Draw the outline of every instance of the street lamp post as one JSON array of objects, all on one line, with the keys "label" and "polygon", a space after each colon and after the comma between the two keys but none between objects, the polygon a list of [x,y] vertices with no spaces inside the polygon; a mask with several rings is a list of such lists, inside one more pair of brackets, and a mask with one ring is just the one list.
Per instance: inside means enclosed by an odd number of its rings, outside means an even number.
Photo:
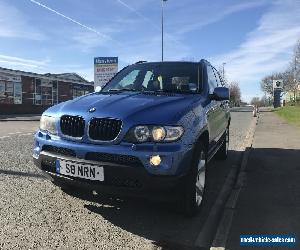
[{"label": "street lamp post", "polygon": [[225,83],[225,68],[226,62],[223,62],[222,65],[223,67],[222,68],[223,80]]},{"label": "street lamp post", "polygon": [[168,1],[166,0],[161,0],[161,26],[162,26],[161,29],[162,32],[161,37],[162,35],[161,43],[162,41],[161,47],[161,51],[162,49],[161,54],[162,58],[161,59],[163,63],[164,57],[164,2]]}]

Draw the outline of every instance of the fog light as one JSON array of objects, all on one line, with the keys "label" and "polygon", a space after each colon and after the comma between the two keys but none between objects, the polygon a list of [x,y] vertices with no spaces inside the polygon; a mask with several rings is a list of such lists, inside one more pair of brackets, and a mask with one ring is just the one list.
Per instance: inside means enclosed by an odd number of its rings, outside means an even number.
[{"label": "fog light", "polygon": [[150,159],[150,164],[154,166],[158,166],[161,162],[161,157],[158,155],[154,156],[151,156]]}]

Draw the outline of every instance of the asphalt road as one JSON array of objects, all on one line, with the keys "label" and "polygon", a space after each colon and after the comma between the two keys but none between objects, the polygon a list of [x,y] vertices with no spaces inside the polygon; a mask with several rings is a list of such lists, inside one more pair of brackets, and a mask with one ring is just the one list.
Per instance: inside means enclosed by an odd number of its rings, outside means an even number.
[{"label": "asphalt road", "polygon": [[39,126],[39,122],[33,122],[29,121],[24,122],[16,121],[0,121],[0,139],[7,138],[11,138],[18,135],[27,136],[32,134],[38,127]]},{"label": "asphalt road", "polygon": [[206,202],[200,214],[194,218],[187,218],[183,216],[174,209],[174,204],[153,202],[142,199],[119,199],[99,196],[85,195],[80,198],[74,197],[63,192],[42,176],[40,172],[33,164],[31,158],[32,134],[38,126],[38,122],[0,122],[0,249],[51,249],[55,248],[66,249],[191,249],[202,228],[221,189],[227,175],[232,166],[239,163],[245,139],[253,119],[251,112],[233,112],[232,117],[230,150],[229,159],[223,162],[213,160],[209,166],[208,194]]}]

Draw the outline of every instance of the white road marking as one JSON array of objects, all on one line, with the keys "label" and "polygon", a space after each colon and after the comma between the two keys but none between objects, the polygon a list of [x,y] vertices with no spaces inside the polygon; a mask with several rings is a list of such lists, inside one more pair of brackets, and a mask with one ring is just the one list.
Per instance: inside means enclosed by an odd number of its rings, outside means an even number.
[{"label": "white road marking", "polygon": [[18,136],[24,136],[33,135],[34,133],[34,132],[19,134],[23,132],[17,132],[15,133],[7,133],[11,136],[4,136],[0,137],[0,139],[11,138],[15,135]]},{"label": "white road marking", "polygon": [[20,134],[19,136],[23,136],[34,135],[34,133],[28,133],[24,134]]},{"label": "white road marking", "polygon": [[13,133],[8,133],[8,135],[21,134],[24,132],[11,132]]},{"label": "white road marking", "polygon": [[0,138],[0,139],[9,138],[11,136],[3,136],[1,137]]}]

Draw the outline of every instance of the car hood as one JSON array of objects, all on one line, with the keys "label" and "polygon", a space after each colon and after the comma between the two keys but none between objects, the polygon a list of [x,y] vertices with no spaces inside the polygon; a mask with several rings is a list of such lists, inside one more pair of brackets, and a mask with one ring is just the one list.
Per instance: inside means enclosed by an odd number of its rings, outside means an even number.
[{"label": "car hood", "polygon": [[185,94],[168,94],[164,93],[160,95],[152,93],[134,93],[122,92],[124,93],[105,94],[95,93],[72,100],[52,107],[45,112],[46,114],[60,116],[65,114],[74,115],[80,115],[84,117],[109,117],[123,120],[129,120],[133,122],[141,124],[160,123],[170,124],[175,123],[187,112],[191,110],[192,105],[201,100],[201,95]]}]

